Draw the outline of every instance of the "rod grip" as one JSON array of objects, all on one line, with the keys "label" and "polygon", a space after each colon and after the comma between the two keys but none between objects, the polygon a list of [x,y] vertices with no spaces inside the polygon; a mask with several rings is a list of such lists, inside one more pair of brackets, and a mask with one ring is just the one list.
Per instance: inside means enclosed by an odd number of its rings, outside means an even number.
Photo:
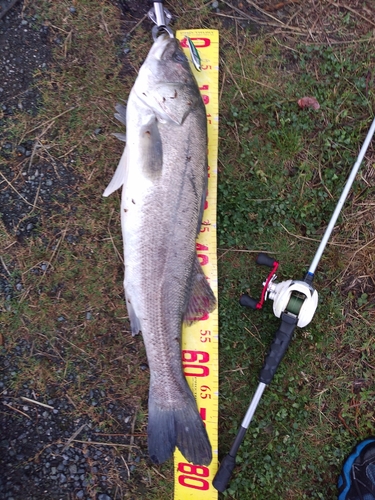
[{"label": "rod grip", "polygon": [[259,377],[259,381],[267,385],[269,385],[273,378],[280,363],[283,358],[286,351],[292,338],[293,333],[298,321],[298,317],[286,313],[282,313],[280,326],[275,335],[272,343],[267,355]]},{"label": "rod grip", "polygon": [[215,488],[220,492],[224,492],[227,487],[236,464],[235,460],[236,455],[241,444],[248,428],[241,425],[236,437],[228,454],[224,458],[221,462],[220,466],[214,478],[212,483]]},{"label": "rod grip", "polygon": [[212,483],[215,489],[220,492],[224,492],[227,487],[236,464],[235,462],[235,458],[229,454],[224,457],[224,458],[221,462],[220,466],[214,478]]}]

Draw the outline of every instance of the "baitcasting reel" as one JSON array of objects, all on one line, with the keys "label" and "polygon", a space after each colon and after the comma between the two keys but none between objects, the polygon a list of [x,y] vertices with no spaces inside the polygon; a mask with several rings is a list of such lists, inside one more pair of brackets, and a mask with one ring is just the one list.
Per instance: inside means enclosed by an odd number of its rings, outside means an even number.
[{"label": "baitcasting reel", "polygon": [[278,283],[274,282],[277,278],[276,273],[279,263],[275,260],[261,252],[256,259],[257,264],[266,266],[272,268],[266,280],[263,284],[263,288],[260,299],[258,301],[246,294],[242,295],[240,299],[240,305],[255,309],[261,309],[266,299],[273,300],[273,310],[276,317],[280,318],[283,313],[291,314],[298,318],[296,326],[300,327],[304,327],[310,323],[315,313],[318,303],[318,293],[309,282],[308,277],[303,281],[293,280],[289,280]]}]

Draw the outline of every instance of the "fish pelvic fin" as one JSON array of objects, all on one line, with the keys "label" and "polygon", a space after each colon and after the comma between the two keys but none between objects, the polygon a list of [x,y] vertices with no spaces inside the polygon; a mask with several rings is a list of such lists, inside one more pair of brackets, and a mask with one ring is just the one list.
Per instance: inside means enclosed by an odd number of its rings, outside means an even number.
[{"label": "fish pelvic fin", "polygon": [[140,128],[139,146],[142,152],[142,161],[140,167],[142,168],[144,175],[151,179],[157,179],[161,174],[163,163],[163,150],[161,137],[156,118],[154,114],[149,121]]},{"label": "fish pelvic fin", "polygon": [[212,460],[212,450],[204,424],[200,415],[194,398],[190,390],[187,385],[187,391],[183,394],[184,398],[178,406],[170,408],[163,402],[158,402],[153,396],[152,386],[151,385],[149,400],[148,437],[148,445],[150,458],[155,463],[159,464],[164,462],[170,458],[176,446],[180,451],[187,461],[197,465],[209,465]]},{"label": "fish pelvic fin", "polygon": [[113,177],[103,194],[104,198],[109,196],[123,185],[125,182],[127,174],[127,148],[125,147],[124,151],[121,158],[118,166],[113,176]]},{"label": "fish pelvic fin", "polygon": [[[112,179],[102,195],[105,197],[107,197],[122,186],[125,182],[126,173],[127,169],[127,160],[126,147],[121,158],[118,166]],[[115,108],[117,112],[114,116],[123,124],[126,125],[126,106],[118,103]],[[123,142],[126,142],[126,135],[122,133],[113,133],[113,135]]]},{"label": "fish pelvic fin", "polygon": [[193,278],[192,289],[187,307],[184,316],[184,323],[190,324],[201,319],[203,317],[214,310],[216,306],[216,299],[212,290],[204,274],[197,256],[194,267],[194,273]]}]

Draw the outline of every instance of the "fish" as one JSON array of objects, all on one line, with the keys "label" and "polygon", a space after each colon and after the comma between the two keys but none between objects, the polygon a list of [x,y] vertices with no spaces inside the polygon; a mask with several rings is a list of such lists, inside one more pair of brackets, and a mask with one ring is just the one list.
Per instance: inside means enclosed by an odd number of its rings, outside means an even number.
[{"label": "fish", "polygon": [[162,463],[168,460],[177,447],[188,462],[198,465],[210,465],[212,458],[212,448],[194,397],[183,373],[181,350],[181,334],[183,322],[190,323],[215,309],[216,298],[204,274],[196,253],[196,238],[200,231],[207,191],[208,174],[207,157],[207,120],[205,107],[196,81],[178,40],[161,34],[153,44],[140,70],[128,98],[126,109],[121,105],[116,108],[118,118],[126,124],[126,144],[117,169],[103,196],[108,196],[122,186],[121,207],[121,223],[124,251],[124,279],[125,299],[133,336],[142,332],[150,373],[150,382],[148,404],[148,452],[153,463]]}]

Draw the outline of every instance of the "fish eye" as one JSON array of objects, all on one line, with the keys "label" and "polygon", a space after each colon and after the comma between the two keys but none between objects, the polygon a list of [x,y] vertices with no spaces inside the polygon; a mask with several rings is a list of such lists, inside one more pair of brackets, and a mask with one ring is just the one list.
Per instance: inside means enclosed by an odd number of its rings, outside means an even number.
[{"label": "fish eye", "polygon": [[179,50],[177,50],[173,53],[172,57],[174,61],[181,63],[186,62],[187,60],[186,56]]}]

